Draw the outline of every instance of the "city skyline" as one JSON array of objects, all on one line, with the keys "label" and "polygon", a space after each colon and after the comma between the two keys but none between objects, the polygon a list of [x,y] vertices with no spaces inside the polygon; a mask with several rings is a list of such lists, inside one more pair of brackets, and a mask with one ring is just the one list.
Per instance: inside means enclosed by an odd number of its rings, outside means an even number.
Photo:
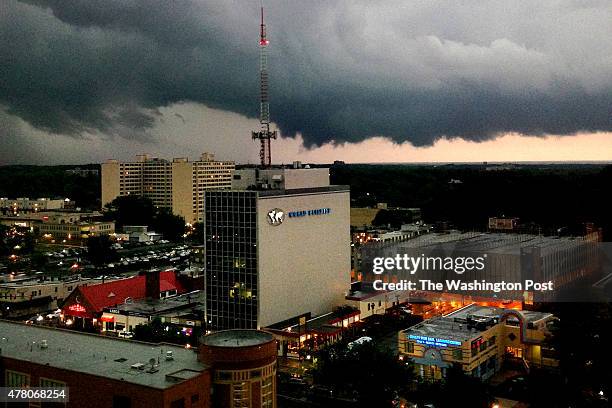
[{"label": "city skyline", "polygon": [[[611,117],[612,65],[607,57],[612,49],[611,5],[604,1],[547,3],[503,2],[456,4],[446,2],[375,5],[363,2],[343,2],[290,5],[272,1],[265,3],[268,23],[271,120],[283,137],[273,142],[272,161],[279,164],[296,160],[325,163],[336,159],[348,162],[547,161],[612,160]],[[258,67],[259,3],[246,8],[237,3],[187,1],[172,6],[152,0],[139,5],[114,0],[100,10],[83,1],[69,6],[54,0],[9,1],[1,5],[3,42],[0,51],[6,64],[0,78],[5,85],[0,93],[3,154],[0,164],[81,164],[115,158],[124,160],[142,151],[161,156],[195,156],[202,151],[215,151],[221,159],[256,163],[258,148],[249,138],[258,116]]]}]

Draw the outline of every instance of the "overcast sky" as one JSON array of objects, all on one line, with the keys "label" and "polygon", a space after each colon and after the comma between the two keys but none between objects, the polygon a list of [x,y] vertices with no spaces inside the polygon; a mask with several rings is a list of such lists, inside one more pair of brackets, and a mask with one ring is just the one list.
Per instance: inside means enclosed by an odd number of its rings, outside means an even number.
[{"label": "overcast sky", "polygon": [[[608,0],[418,1],[265,1],[268,29],[272,120],[284,137],[273,144],[273,162],[344,160],[348,162],[558,160],[612,160],[612,2]],[[141,151],[166,157],[197,156],[202,150],[215,151],[218,157],[243,162],[256,162],[259,146],[250,139],[250,130],[258,128],[258,57],[259,1],[117,0],[0,0],[0,163],[88,163],[112,158],[127,159]]]}]

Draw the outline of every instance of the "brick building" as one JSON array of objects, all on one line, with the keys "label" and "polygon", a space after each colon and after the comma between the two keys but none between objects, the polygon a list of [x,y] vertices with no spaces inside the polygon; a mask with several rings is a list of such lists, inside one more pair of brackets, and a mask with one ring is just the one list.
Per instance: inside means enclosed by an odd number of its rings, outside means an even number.
[{"label": "brick building", "polygon": [[199,361],[194,350],[172,345],[143,343],[76,332],[0,321],[0,377],[2,385],[8,387],[69,387],[68,402],[54,405],[41,404],[35,406],[58,406],[73,408],[209,408],[211,374],[208,365]]},{"label": "brick building", "polygon": [[253,330],[227,330],[214,333],[203,337],[199,350],[199,360],[212,368],[213,402],[213,407],[272,408],[276,408],[276,368],[277,344],[272,335],[263,331]]}]

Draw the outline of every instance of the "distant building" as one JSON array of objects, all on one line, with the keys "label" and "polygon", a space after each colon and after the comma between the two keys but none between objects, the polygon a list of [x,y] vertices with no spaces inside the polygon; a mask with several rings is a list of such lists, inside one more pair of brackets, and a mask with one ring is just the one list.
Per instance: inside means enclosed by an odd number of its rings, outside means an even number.
[{"label": "distant building", "polygon": [[315,188],[329,185],[329,168],[302,168],[300,163],[296,163],[293,168],[282,167],[265,169],[251,168],[240,169],[236,170],[233,177],[232,186],[232,190],[291,190],[309,188]]},{"label": "distant building", "polygon": [[149,157],[148,155],[138,155],[135,162],[120,162],[116,160],[110,160],[101,165],[102,206],[112,202],[116,197],[131,195],[143,196],[151,199],[156,207],[170,209],[174,214],[183,216],[188,223],[199,222],[203,220],[204,203],[204,191],[212,189],[230,189],[235,166],[233,162],[225,161],[216,161],[211,153],[204,153],[198,161],[191,162],[186,158],[176,158],[171,161],[163,159]]},{"label": "distant building", "polygon": [[9,214],[0,217],[0,224],[19,227],[30,228],[32,232],[36,232],[45,239],[73,239],[78,240],[87,238],[90,236],[109,235],[115,233],[115,224],[111,221],[104,221],[101,213],[97,212],[55,211],[50,211],[38,211],[26,213]]},{"label": "distant building", "polygon": [[85,239],[92,236],[109,235],[115,233],[115,223],[112,221],[77,221],[72,223],[56,222],[43,222],[38,226],[40,235],[44,237],[50,237],[60,239]]},{"label": "distant building", "polygon": [[203,337],[198,351],[199,355],[199,361],[212,368],[213,373],[212,384],[212,406],[219,407],[277,408],[276,398],[277,390],[276,374],[277,344],[272,335],[263,331],[251,330],[228,330],[214,333]]},{"label": "distant building", "polygon": [[511,231],[516,230],[519,225],[519,219],[515,217],[489,217],[488,222],[488,229],[492,231]]},{"label": "distant building", "polygon": [[250,190],[206,191],[205,248],[205,288],[207,295],[206,317],[209,327],[214,330],[233,328],[257,329],[307,313],[319,314],[326,313],[341,302],[350,280],[349,187],[329,185],[329,173],[327,169],[277,169],[245,169],[236,172],[237,182],[242,187]]},{"label": "distant building", "polygon": [[[580,296],[579,291],[572,291],[565,293],[561,289],[571,287],[579,282],[586,283],[593,283],[601,273],[599,261],[599,252],[597,244],[601,238],[598,229],[581,237],[550,237],[527,234],[462,232],[431,233],[416,236],[408,240],[383,242],[362,246],[361,269],[364,282],[372,283],[379,278],[387,282],[398,282],[415,277],[407,271],[395,269],[382,275],[373,274],[372,256],[394,256],[401,253],[416,258],[424,256],[431,257],[471,257],[476,258],[486,256],[483,269],[470,271],[469,280],[493,282],[524,282],[529,279],[538,282],[553,282],[554,291],[537,291],[532,288],[502,290],[496,293],[491,290],[460,290],[452,291],[456,296],[490,298],[524,301],[528,304],[545,300],[551,301],[556,296]],[[427,276],[428,279],[443,281],[449,277],[440,273],[433,263],[428,268],[419,268],[419,276]],[[445,289],[436,293],[450,293]],[[578,301],[578,298],[568,300]]]},{"label": "distant building", "polygon": [[514,362],[517,367],[525,368],[532,367],[556,367],[560,364],[554,350],[547,348],[546,341],[549,334],[548,327],[556,318],[552,314],[529,311],[519,311],[472,304],[442,317],[435,317],[424,321],[408,329],[399,332],[399,348],[400,358],[409,358],[414,362],[417,375],[426,379],[439,380],[446,377],[448,370],[454,365],[459,365],[465,374],[487,380],[498,371],[504,361]]},{"label": "distant building", "polygon": [[62,199],[38,198],[39,199],[21,198],[12,199],[6,198],[0,198],[0,209],[6,212],[34,212],[51,210],[62,209],[66,200]]},{"label": "distant building", "polygon": [[34,277],[29,277],[25,279],[17,279],[7,282],[0,283],[0,315],[5,318],[30,317],[34,314],[46,312],[50,310],[57,309],[77,286],[89,286],[102,283],[102,279],[84,278],[78,275],[62,279],[54,279]]},{"label": "distant building", "polygon": [[123,225],[123,231],[125,235],[127,235],[128,240],[132,242],[151,242],[158,241],[162,239],[162,234],[151,231],[148,230],[148,226],[141,226]]},{"label": "distant building", "polygon": [[97,169],[82,169],[78,167],[77,167],[73,169],[69,169],[65,170],[65,173],[70,175],[74,175],[82,177],[95,176],[99,176],[99,170]]},{"label": "distant building", "polygon": [[193,349],[167,344],[158,345],[70,331],[0,321],[0,377],[2,386],[14,388],[44,387],[51,388],[68,388],[67,402],[58,400],[58,404],[42,403],[23,404],[23,406],[60,406],[68,408],[176,408],[180,407],[201,408],[211,408],[211,366],[199,361]]}]

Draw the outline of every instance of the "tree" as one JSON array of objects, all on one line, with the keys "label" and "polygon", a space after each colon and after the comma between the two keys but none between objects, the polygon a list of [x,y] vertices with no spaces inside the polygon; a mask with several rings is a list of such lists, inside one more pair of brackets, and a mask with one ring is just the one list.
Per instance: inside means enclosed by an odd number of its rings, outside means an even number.
[{"label": "tree", "polygon": [[33,267],[40,269],[44,268],[46,266],[48,259],[44,254],[39,252],[35,252],[31,257],[31,263]]},{"label": "tree", "polygon": [[185,220],[183,217],[175,215],[166,209],[160,209],[155,216],[151,225],[154,231],[161,233],[165,239],[172,241],[178,241],[185,233]]},{"label": "tree", "polygon": [[490,394],[485,384],[478,378],[466,375],[460,365],[453,365],[447,372],[446,377],[442,384],[441,393],[437,394],[438,402],[441,407],[456,407],[459,400],[463,406],[474,408],[489,408],[494,401],[494,399]]},{"label": "tree", "polygon": [[202,222],[198,222],[194,224],[193,223],[192,232],[190,236],[190,240],[197,245],[202,245],[204,241],[204,225]]},{"label": "tree", "polygon": [[0,225],[0,255],[4,256],[8,254],[10,252],[9,233],[10,228],[4,225]]},{"label": "tree", "polygon": [[344,343],[338,343],[324,348],[319,353],[314,374],[316,382],[333,388],[341,394],[350,395],[357,395],[358,405],[364,407],[389,407],[398,394],[405,394],[414,375],[411,365],[398,360],[396,356],[388,352],[379,350],[373,342],[366,342],[362,344],[355,344],[350,348]]},{"label": "tree", "polygon": [[150,199],[142,196],[120,196],[106,206],[106,217],[115,221],[117,228],[121,228],[126,225],[144,225],[149,227],[154,231],[162,234],[164,238],[173,241],[178,241],[185,233],[185,219],[164,208],[156,208]]},{"label": "tree", "polygon": [[106,214],[107,218],[114,220],[117,228],[121,228],[125,225],[144,225],[151,226],[156,212],[153,202],[148,198],[140,196],[131,196],[119,196],[110,203],[106,205]]},{"label": "tree", "polygon": [[109,262],[113,261],[116,257],[116,252],[112,248],[112,243],[108,235],[103,235],[99,236],[92,236],[87,239],[88,257],[91,263],[96,266],[101,266]]}]

